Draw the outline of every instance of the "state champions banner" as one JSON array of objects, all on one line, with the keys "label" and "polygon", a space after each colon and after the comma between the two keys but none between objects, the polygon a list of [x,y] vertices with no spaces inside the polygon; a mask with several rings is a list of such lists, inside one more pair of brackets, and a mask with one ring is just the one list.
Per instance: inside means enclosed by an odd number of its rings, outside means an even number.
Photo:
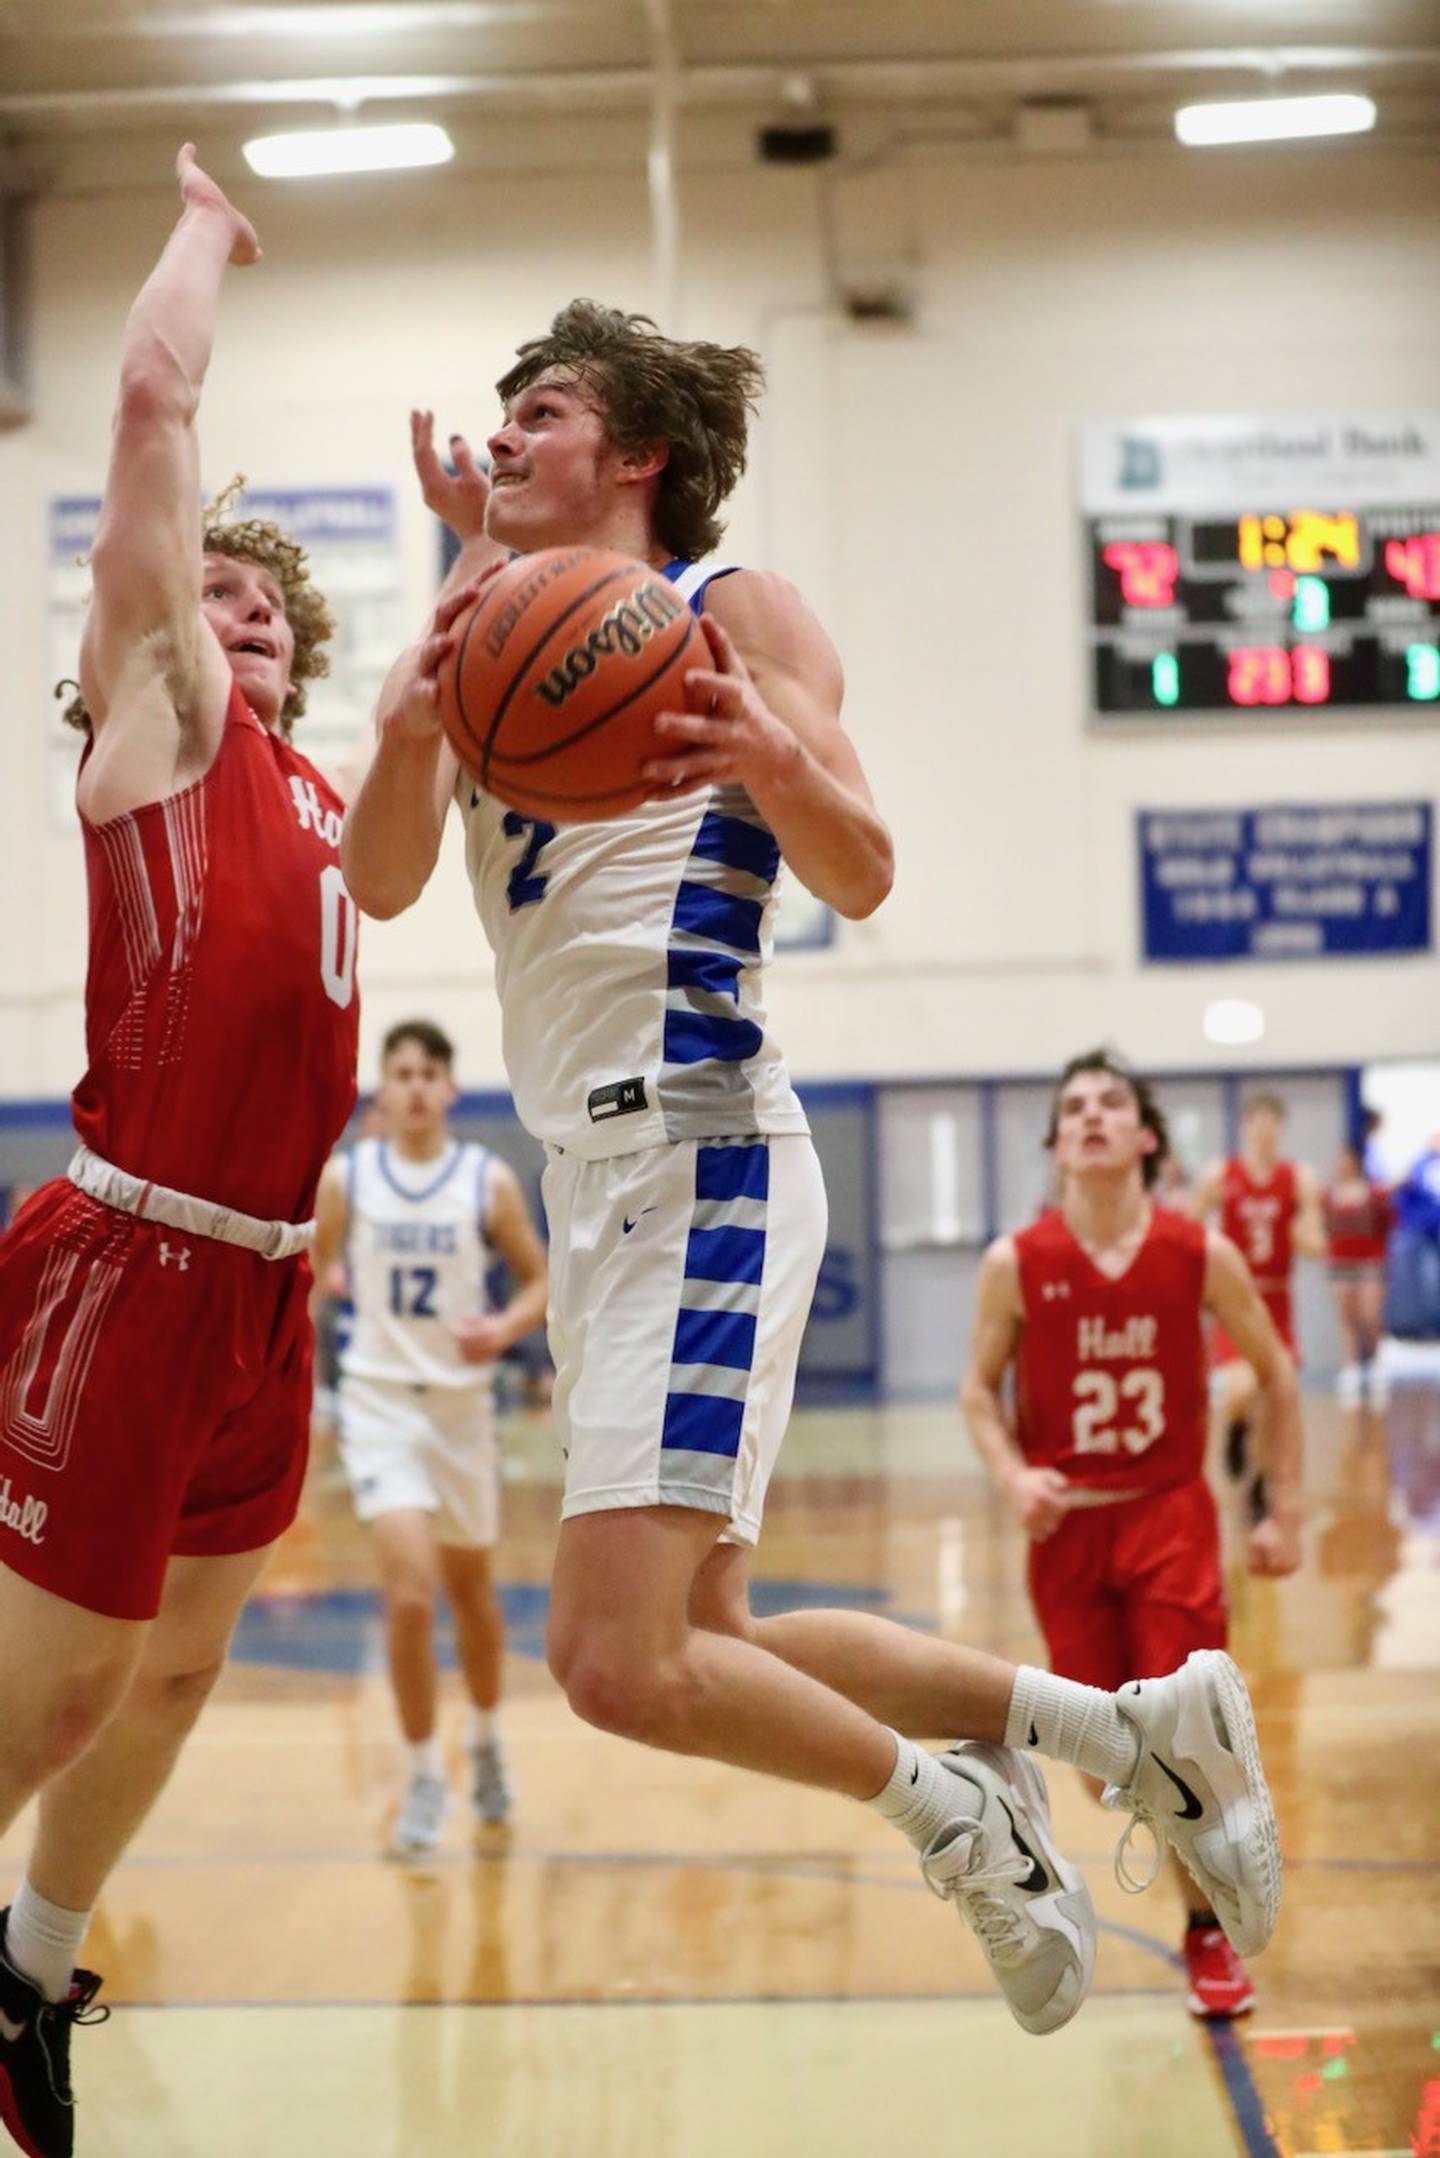
[{"label": "state champions banner", "polygon": [[1395,956],[1432,949],[1432,810],[1429,802],[1337,803],[1212,809],[1140,810],[1136,816],[1143,960],[1158,963],[1272,962],[1343,956]]}]

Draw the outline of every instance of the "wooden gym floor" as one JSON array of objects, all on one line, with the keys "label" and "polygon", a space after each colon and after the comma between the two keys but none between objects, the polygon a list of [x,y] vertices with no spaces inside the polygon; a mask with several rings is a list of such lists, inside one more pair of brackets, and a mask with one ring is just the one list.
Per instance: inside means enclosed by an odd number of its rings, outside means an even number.
[{"label": "wooden gym floor", "polygon": [[[86,1953],[119,2013],[75,2038],[81,2158],[460,2158],[777,2158],[807,2148],[844,2158],[923,2150],[991,2158],[1207,2158],[1440,2153],[1440,1714],[1440,1389],[1413,1383],[1379,1416],[1307,1402],[1312,1506],[1304,1571],[1279,1587],[1233,1579],[1235,1649],[1253,1684],[1287,1849],[1287,1904],[1244,2025],[1203,2027],[1185,2012],[1176,1963],[1179,1906],[1166,1879],[1139,1900],[1117,1889],[1109,1860],[1121,1822],[1097,1809],[1066,1770],[1050,1772],[1058,1834],[1089,1876],[1104,1930],[1095,1993],[1074,2025],[1043,2041],[1011,2023],[968,1932],[924,1891],[912,1859],[882,1822],[836,1799],[634,1749],[576,1724],[543,1668],[544,1586],[557,1506],[552,1445],[543,1418],[508,1424],[508,1526],[501,1567],[512,1626],[505,1731],[519,1796],[514,1830],[473,1835],[459,1805],[444,1852],[421,1870],[379,1856],[398,1776],[365,1548],[322,1462],[301,1517],[237,1636],[237,1656],[173,1783],[103,1901]],[[1022,1551],[943,1407],[801,1415],[773,1496],[758,1570],[770,1596],[880,1609],[1019,1658],[1038,1652],[1021,1589]],[[0,1898],[14,1886],[25,1823],[0,1842]]]}]

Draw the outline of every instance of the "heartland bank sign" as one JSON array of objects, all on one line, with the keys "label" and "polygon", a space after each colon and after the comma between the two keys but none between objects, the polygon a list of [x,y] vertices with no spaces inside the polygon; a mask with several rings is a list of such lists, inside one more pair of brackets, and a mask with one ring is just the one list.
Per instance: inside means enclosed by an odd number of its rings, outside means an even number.
[{"label": "heartland bank sign", "polygon": [[1306,416],[1201,416],[1087,424],[1079,431],[1082,510],[1091,517],[1147,509],[1188,513],[1324,507],[1335,509],[1420,504],[1440,498],[1440,411]]}]

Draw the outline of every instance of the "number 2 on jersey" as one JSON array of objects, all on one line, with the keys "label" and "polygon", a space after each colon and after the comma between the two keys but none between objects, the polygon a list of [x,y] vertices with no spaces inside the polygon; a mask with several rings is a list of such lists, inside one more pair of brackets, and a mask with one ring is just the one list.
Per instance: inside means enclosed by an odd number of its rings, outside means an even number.
[{"label": "number 2 on jersey", "polygon": [[556,825],[545,821],[525,818],[512,811],[506,811],[502,828],[507,837],[516,838],[529,834],[525,847],[507,882],[507,897],[511,911],[517,911],[527,905],[538,903],[544,897],[549,877],[534,874],[542,850],[556,835]]},{"label": "number 2 on jersey", "polygon": [[[1118,1382],[1112,1373],[1102,1370],[1081,1371],[1074,1380],[1075,1406],[1072,1419],[1073,1442],[1076,1453],[1116,1453],[1122,1444],[1128,1453],[1140,1455],[1165,1433],[1163,1373],[1152,1368],[1138,1367],[1127,1371]],[[1116,1429],[1122,1405],[1135,1404],[1138,1425]]]}]

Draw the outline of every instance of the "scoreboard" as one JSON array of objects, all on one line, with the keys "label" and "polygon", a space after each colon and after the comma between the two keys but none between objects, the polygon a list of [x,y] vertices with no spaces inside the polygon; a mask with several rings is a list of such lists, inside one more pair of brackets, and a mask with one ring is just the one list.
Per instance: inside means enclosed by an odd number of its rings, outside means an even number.
[{"label": "scoreboard", "polygon": [[1228,518],[1105,518],[1089,520],[1095,708],[1099,713],[1244,710],[1259,707],[1387,706],[1440,703],[1440,507],[1439,503],[1409,511],[1322,508],[1250,510]]},{"label": "scoreboard", "polygon": [[[1084,528],[1088,569],[1091,700],[1097,718],[1204,713],[1305,715],[1323,710],[1384,707],[1440,717],[1440,484],[1410,500],[1393,500],[1398,474],[1342,469],[1368,460],[1343,455],[1346,425],[1364,446],[1387,440],[1410,448],[1411,477],[1440,478],[1413,454],[1418,437],[1392,429],[1387,437],[1345,422],[1296,423],[1292,434],[1254,422],[1248,438],[1231,422],[1234,455],[1219,455],[1221,422],[1192,422],[1190,464],[1157,448],[1153,434],[1120,436],[1122,488],[1110,477],[1092,481]],[[1293,472],[1253,468],[1303,461],[1294,446],[1318,441],[1315,478],[1330,485],[1299,493]]]}]

